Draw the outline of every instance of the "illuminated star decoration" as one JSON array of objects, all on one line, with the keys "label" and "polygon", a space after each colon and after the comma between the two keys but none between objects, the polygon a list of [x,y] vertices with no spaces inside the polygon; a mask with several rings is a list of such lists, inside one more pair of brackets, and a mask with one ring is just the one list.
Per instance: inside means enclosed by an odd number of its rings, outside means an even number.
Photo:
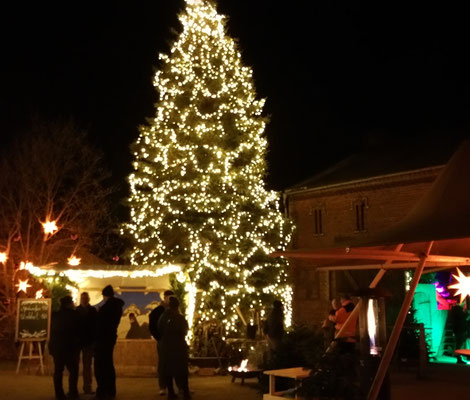
[{"label": "illuminated star decoration", "polygon": [[28,287],[30,287],[33,285],[28,284],[28,279],[24,281],[20,280],[19,280],[18,284],[14,285],[17,287],[18,287],[18,294],[21,291],[27,292]]},{"label": "illuminated star decoration", "polygon": [[40,223],[43,225],[44,233],[47,235],[51,234],[51,235],[55,233],[58,229],[56,222],[57,221],[53,221],[45,220],[47,221]]},{"label": "illuminated star decoration", "polygon": [[459,295],[460,293],[460,304],[464,301],[467,296],[470,296],[470,277],[469,277],[465,275],[457,268],[458,275],[452,274],[452,275],[458,282],[448,287],[451,289],[453,289],[457,290],[455,294],[455,295]]},{"label": "illuminated star decoration", "polygon": [[68,258],[68,264],[72,266],[78,266],[80,264],[81,258],[78,258],[73,255],[72,256]]},{"label": "illuminated star decoration", "polygon": [[39,289],[41,290],[36,291],[35,298],[37,299],[41,299],[43,296],[43,289]]}]

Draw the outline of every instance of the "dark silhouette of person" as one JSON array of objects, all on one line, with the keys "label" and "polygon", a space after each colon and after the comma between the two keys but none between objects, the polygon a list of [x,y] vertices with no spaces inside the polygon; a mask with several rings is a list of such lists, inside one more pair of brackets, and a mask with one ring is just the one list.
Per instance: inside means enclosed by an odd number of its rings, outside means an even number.
[{"label": "dark silhouette of person", "polygon": [[92,364],[94,349],[94,344],[96,336],[96,324],[97,312],[96,308],[90,305],[90,298],[88,292],[82,292],[80,299],[80,304],[76,309],[80,322],[79,332],[80,344],[80,352],[82,357],[83,377],[83,390],[85,394],[92,394]]},{"label": "dark silhouette of person", "polygon": [[[454,305],[449,311],[448,317],[452,327],[453,332],[455,337],[456,349],[462,349],[466,341],[467,337],[467,315],[463,308],[459,305]],[[465,363],[461,355],[457,355],[457,363]]]},{"label": "dark silhouette of person", "polygon": [[107,285],[102,291],[104,303],[99,309],[97,315],[97,322],[95,351],[94,355],[95,359],[94,365],[95,369],[95,377],[97,382],[96,399],[114,399],[116,394],[116,379],[113,358],[113,352],[117,337],[117,329],[122,315],[124,302],[120,299],[114,297],[114,291],[111,285]]},{"label": "dark silhouette of person", "polygon": [[185,338],[188,331],[188,324],[184,316],[179,313],[179,300],[175,297],[169,297],[169,308],[163,313],[158,322],[158,330],[161,337],[160,342],[161,372],[166,382],[166,386],[168,391],[168,399],[176,399],[176,395],[173,386],[173,379],[179,389],[183,394],[183,399],[190,399],[190,394],[188,382],[188,347]]},{"label": "dark silhouette of person", "polygon": [[273,350],[276,350],[279,346],[285,333],[284,328],[284,318],[283,305],[280,300],[275,300],[273,303],[271,312],[269,314],[265,322],[263,331],[267,338],[270,345]]},{"label": "dark silhouette of person", "polygon": [[126,335],[126,339],[137,339],[142,338],[142,335],[141,328],[138,322],[134,313],[130,313],[129,316],[130,324],[130,328]]},{"label": "dark silhouette of person", "polygon": [[162,336],[158,328],[158,323],[160,318],[169,306],[169,300],[171,296],[174,296],[174,292],[170,290],[166,290],[163,295],[163,300],[160,305],[153,310],[152,311],[149,316],[149,329],[151,334],[157,342],[158,363],[157,367],[158,371],[158,381],[159,385],[160,395],[164,395],[166,392],[166,383],[164,378],[161,372],[161,360],[160,349],[161,351],[160,341]]},{"label": "dark silhouette of person", "polygon": [[[55,393],[56,400],[74,399],[78,399],[78,392],[77,385],[78,381],[79,359],[79,321],[78,316],[74,308],[73,300],[71,296],[65,296],[60,299],[60,310],[52,314],[51,323],[51,333],[49,347],[50,354],[53,356],[54,364],[54,371],[53,378]],[[67,368],[69,375],[69,392],[67,398],[64,392],[63,385],[63,376],[64,368]]]}]

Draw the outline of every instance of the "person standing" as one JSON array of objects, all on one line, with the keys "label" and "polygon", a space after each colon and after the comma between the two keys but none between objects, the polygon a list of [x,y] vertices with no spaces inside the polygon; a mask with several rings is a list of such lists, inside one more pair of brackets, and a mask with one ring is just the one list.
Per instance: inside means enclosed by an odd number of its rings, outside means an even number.
[{"label": "person standing", "polygon": [[117,330],[123,311],[124,302],[120,299],[114,297],[114,291],[111,285],[107,285],[102,291],[104,303],[99,309],[97,315],[96,339],[94,357],[95,376],[97,383],[96,398],[100,400],[107,400],[114,399],[116,394],[116,379],[113,358],[113,352],[117,337]]},{"label": "person standing", "polygon": [[188,324],[184,316],[179,313],[179,300],[175,297],[170,297],[168,309],[161,316],[158,323],[158,331],[161,336],[160,340],[161,372],[165,380],[168,393],[168,399],[177,399],[173,386],[173,380],[174,380],[180,392],[184,393],[182,398],[186,400],[190,399],[190,394],[188,382],[188,347],[186,341],[186,337],[188,330]]},{"label": "person standing", "polygon": [[336,316],[336,312],[340,307],[339,301],[337,299],[333,299],[331,302],[332,307],[329,312],[328,317],[324,320],[322,324],[322,328],[324,336],[324,345],[325,349],[329,349],[328,348],[334,339],[336,330],[335,331]]},{"label": "person standing", "polygon": [[82,292],[80,299],[80,304],[76,309],[80,322],[80,351],[82,359],[83,377],[83,390],[85,394],[92,394],[92,363],[94,348],[94,344],[96,333],[96,323],[97,311],[94,307],[90,305],[90,298],[88,292]]},{"label": "person standing", "polygon": [[[455,337],[456,349],[464,349],[467,336],[467,315],[465,311],[462,306],[457,304],[450,309],[448,313],[448,318],[450,323]],[[457,363],[461,363],[466,364],[462,357],[462,355],[457,355]]]},{"label": "person standing", "polygon": [[336,336],[343,327],[348,319],[349,315],[351,314],[355,307],[354,303],[353,303],[348,295],[342,295],[340,299],[342,305],[338,309],[335,314],[335,327],[336,331],[335,336],[341,353],[354,353],[355,349],[356,338],[356,332],[357,316],[350,321],[348,323],[343,330],[340,337],[336,337]]},{"label": "person standing", "polygon": [[158,366],[157,365],[158,373],[159,390],[160,395],[166,395],[166,383],[161,372],[161,353],[160,355],[161,348],[160,341],[162,336],[159,331],[158,327],[158,323],[160,318],[169,306],[169,300],[171,296],[174,296],[174,292],[170,290],[166,290],[163,295],[163,300],[160,305],[153,310],[152,311],[149,316],[149,329],[151,334],[157,342]]},{"label": "person standing", "polygon": [[279,346],[282,340],[284,333],[284,320],[283,305],[280,300],[274,300],[271,311],[266,320],[264,327],[264,332],[273,350],[276,350]]},{"label": "person standing", "polygon": [[130,328],[126,335],[126,339],[138,339],[142,338],[142,332],[141,326],[140,326],[134,313],[129,313]]},{"label": "person standing", "polygon": [[[56,400],[74,399],[78,399],[78,391],[77,386],[78,380],[79,358],[79,340],[78,331],[79,323],[78,316],[74,308],[73,300],[71,296],[65,296],[60,299],[60,310],[53,313],[51,320],[51,335],[49,345],[49,349],[54,361],[54,371],[53,378]],[[63,385],[63,372],[66,367],[69,374],[69,393],[67,397],[64,392]]]}]

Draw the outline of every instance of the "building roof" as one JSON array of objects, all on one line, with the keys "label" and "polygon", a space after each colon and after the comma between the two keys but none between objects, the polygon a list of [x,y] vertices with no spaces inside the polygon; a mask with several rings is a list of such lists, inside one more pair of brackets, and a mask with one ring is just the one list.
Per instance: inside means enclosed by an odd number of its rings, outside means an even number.
[{"label": "building roof", "polygon": [[453,143],[430,143],[410,144],[401,142],[395,144],[369,149],[358,154],[354,154],[320,173],[287,189],[286,192],[291,192],[320,188],[378,177],[401,173],[445,165],[457,148],[457,144]]},{"label": "building roof", "polygon": [[315,260],[316,267],[349,267],[353,270],[355,266],[368,264],[376,268],[384,263],[391,262],[390,267],[408,267],[412,263],[417,263],[431,241],[434,243],[426,266],[449,266],[470,265],[470,141],[465,141],[444,168],[429,190],[403,220],[388,228],[375,234],[372,238],[336,237],[336,249],[313,250],[301,249],[275,253],[272,255]]},{"label": "building roof", "polygon": [[[359,245],[385,245],[455,239],[470,238],[470,141],[464,141],[435,181],[430,189],[414,207],[405,218],[395,225],[375,235],[365,243]],[[350,240],[349,245],[355,245],[354,240]]]}]

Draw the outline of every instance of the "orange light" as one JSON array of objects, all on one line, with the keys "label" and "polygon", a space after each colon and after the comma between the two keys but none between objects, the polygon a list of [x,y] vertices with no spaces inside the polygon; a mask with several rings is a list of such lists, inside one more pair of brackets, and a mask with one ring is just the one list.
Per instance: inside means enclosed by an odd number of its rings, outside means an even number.
[{"label": "orange light", "polygon": [[7,254],[6,252],[0,252],[0,263],[5,263],[7,259],[8,259]]},{"label": "orange light", "polygon": [[452,275],[458,282],[448,287],[451,289],[455,289],[457,290],[455,294],[455,295],[459,295],[460,293],[460,304],[464,301],[467,296],[470,296],[470,278],[465,275],[457,268],[458,275],[452,274]]},{"label": "orange light", "polygon": [[57,221],[53,221],[45,220],[47,221],[40,223],[43,225],[44,233],[47,234],[54,234],[58,229],[56,222]]},{"label": "orange light", "polygon": [[24,281],[20,280],[19,280],[18,284],[14,285],[19,288],[17,292],[24,291],[26,294],[28,287],[30,287],[33,285],[28,284],[28,279]]},{"label": "orange light", "polygon": [[39,289],[41,290],[36,291],[35,297],[36,299],[40,299],[43,298],[43,289]]},{"label": "orange light", "polygon": [[28,262],[23,262],[23,260],[20,264],[19,269],[22,270],[30,270],[33,266],[33,264],[32,263],[27,261]]},{"label": "orange light", "polygon": [[72,257],[68,258],[68,264],[72,266],[78,266],[80,264],[81,260],[81,258],[78,258],[74,256],[70,256]]}]

